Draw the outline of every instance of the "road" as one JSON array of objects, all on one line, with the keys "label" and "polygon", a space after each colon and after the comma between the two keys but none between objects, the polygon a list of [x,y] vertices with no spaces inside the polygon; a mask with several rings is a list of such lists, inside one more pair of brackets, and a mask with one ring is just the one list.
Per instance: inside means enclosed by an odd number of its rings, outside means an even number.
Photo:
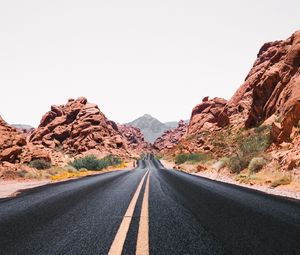
[{"label": "road", "polygon": [[19,197],[0,200],[0,254],[99,254],[164,254],[256,254],[300,254],[300,205],[298,201],[276,197],[242,187],[222,183],[164,168],[159,161],[150,156],[140,162],[138,167],[133,170],[105,173],[91,177],[43,186],[24,192]]}]

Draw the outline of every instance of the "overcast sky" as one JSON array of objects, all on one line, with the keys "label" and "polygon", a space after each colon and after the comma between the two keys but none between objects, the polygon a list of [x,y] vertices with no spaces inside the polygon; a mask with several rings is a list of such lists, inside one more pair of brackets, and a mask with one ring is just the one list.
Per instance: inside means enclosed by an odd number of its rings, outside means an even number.
[{"label": "overcast sky", "polygon": [[229,98],[242,83],[254,62],[257,52],[264,42],[286,38],[300,28],[300,0],[261,0],[191,1],[138,0],[134,1],[126,0],[34,0],[0,0],[0,83],[1,89],[0,114],[8,123],[23,123],[37,126],[44,113],[48,111],[52,104],[63,104],[70,98],[86,96],[90,102],[97,103],[107,117],[118,122],[128,122],[148,112],[162,121],[185,119],[189,118],[192,109],[204,96]]}]

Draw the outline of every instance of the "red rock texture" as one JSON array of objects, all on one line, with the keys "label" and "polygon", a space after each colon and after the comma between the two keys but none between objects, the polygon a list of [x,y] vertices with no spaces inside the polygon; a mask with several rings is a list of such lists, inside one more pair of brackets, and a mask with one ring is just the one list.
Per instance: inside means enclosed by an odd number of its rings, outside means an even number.
[{"label": "red rock texture", "polygon": [[223,127],[229,125],[229,118],[224,109],[224,108],[227,103],[226,99],[220,98],[214,98],[210,100],[206,96],[202,101],[202,103],[198,105],[193,109],[187,133],[191,135],[195,134],[203,130],[209,130],[214,127]]},{"label": "red rock texture", "polygon": [[124,138],[126,139],[127,143],[127,147],[129,150],[134,152],[139,155],[142,153],[150,152],[149,153],[154,151],[153,146],[149,143],[145,141],[144,136],[141,132],[140,129],[129,125],[124,125],[118,124],[118,128]]},{"label": "red rock texture", "polygon": [[178,127],[176,129],[172,129],[165,131],[163,135],[157,139],[154,143],[154,147],[160,151],[163,152],[172,148],[177,145],[181,138],[186,134],[188,125],[182,120],[178,123]]},{"label": "red rock texture", "polygon": [[20,156],[23,150],[23,148],[26,144],[26,141],[25,136],[20,133],[14,128],[9,125],[0,117],[0,161],[5,161],[13,163],[18,161],[20,160]]},{"label": "red rock texture", "polygon": [[57,106],[55,105],[51,106],[51,110],[43,116],[39,126],[31,135],[29,140],[34,144],[39,144],[52,149],[63,149],[65,152],[70,153],[79,154],[94,149],[111,153],[115,153],[119,150],[125,153],[126,151],[126,143],[118,129],[117,125],[113,122],[108,120],[95,104],[88,103],[86,98],[81,97],[76,100],[70,99],[69,100],[66,105]]},{"label": "red rock texture", "polygon": [[[300,111],[300,31],[296,31],[292,36],[285,40],[265,43],[259,51],[255,62],[244,82],[228,102],[225,100],[217,98],[210,100],[206,96],[201,103],[193,109],[190,123],[188,128],[187,135],[181,138],[176,148],[170,150],[171,155],[175,155],[179,153],[200,152],[207,151],[218,158],[224,156],[230,156],[230,148],[237,145],[232,143],[227,149],[228,144],[224,144],[226,134],[233,138],[241,134],[242,129],[246,132],[252,128],[262,125],[272,125],[271,134],[274,144],[270,147],[266,153],[271,156],[271,162],[275,161],[279,163],[281,168],[289,170],[294,169],[300,166],[300,135],[299,131]],[[193,140],[188,138],[193,136]]]},{"label": "red rock texture", "polygon": [[33,160],[38,159],[43,159],[50,162],[51,161],[50,154],[42,147],[38,147],[27,143],[25,135],[17,131],[16,129],[9,125],[0,117],[0,163],[6,162],[13,163],[27,163]]},{"label": "red rock texture", "polygon": [[70,99],[66,105],[57,106],[53,105],[50,111],[43,116],[39,126],[31,135],[29,140],[34,144],[41,145],[56,150],[62,150],[67,153],[73,155],[93,153],[94,154],[111,154],[123,156],[139,155],[144,149],[148,150],[151,146],[145,142],[140,131],[131,127],[119,126],[114,122],[107,119],[105,115],[101,112],[97,105],[89,103],[86,98],[81,97],[76,100]]},{"label": "red rock texture", "polygon": [[253,127],[263,122],[275,114],[281,121],[274,126],[274,139],[279,143],[285,141],[289,141],[293,127],[298,125],[300,118],[300,31],[296,31],[291,37],[286,40],[270,42],[263,45],[259,52],[253,67],[246,78],[244,83],[237,91],[230,101],[227,107],[233,112],[241,112],[246,109],[247,117],[245,123],[245,127]]}]

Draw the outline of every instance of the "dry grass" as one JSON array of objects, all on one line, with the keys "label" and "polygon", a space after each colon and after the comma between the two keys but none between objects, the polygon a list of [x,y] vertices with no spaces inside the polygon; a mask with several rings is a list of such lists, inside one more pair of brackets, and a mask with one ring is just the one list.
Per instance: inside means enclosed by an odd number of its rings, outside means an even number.
[{"label": "dry grass", "polygon": [[111,171],[117,170],[121,170],[128,167],[128,163],[124,162],[120,164],[115,166],[111,166],[101,170],[97,171],[89,171],[85,169],[76,170],[76,169],[68,165],[64,167],[54,166],[48,169],[41,170],[31,169],[30,171],[20,170],[17,173],[18,176],[25,179],[39,180],[43,180],[60,181],[70,179],[83,177],[95,174]]},{"label": "dry grass", "polygon": [[290,176],[284,175],[286,176],[282,176],[282,177],[277,179],[273,181],[272,182],[270,186],[273,188],[275,188],[282,185],[287,185],[291,183],[292,181],[292,180],[291,176]]},{"label": "dry grass", "polygon": [[63,168],[56,168],[56,174],[52,175],[51,178],[52,181],[59,181],[69,179],[78,178],[96,174],[101,173],[117,170],[121,170],[127,167],[129,165],[128,164],[123,162],[123,163],[120,164],[115,166],[111,166],[106,168],[102,170],[96,171],[91,171],[84,169],[77,170],[73,171],[67,170]]}]

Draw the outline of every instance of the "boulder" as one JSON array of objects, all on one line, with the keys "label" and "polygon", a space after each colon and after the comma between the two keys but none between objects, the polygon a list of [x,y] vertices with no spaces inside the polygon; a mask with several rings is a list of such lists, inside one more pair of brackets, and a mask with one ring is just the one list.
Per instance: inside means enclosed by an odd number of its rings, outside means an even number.
[{"label": "boulder", "polygon": [[209,100],[205,100],[193,109],[187,133],[189,135],[196,134],[204,130],[210,129],[217,126],[222,127],[229,125],[230,121],[225,109],[227,102],[224,98],[216,98]]}]

